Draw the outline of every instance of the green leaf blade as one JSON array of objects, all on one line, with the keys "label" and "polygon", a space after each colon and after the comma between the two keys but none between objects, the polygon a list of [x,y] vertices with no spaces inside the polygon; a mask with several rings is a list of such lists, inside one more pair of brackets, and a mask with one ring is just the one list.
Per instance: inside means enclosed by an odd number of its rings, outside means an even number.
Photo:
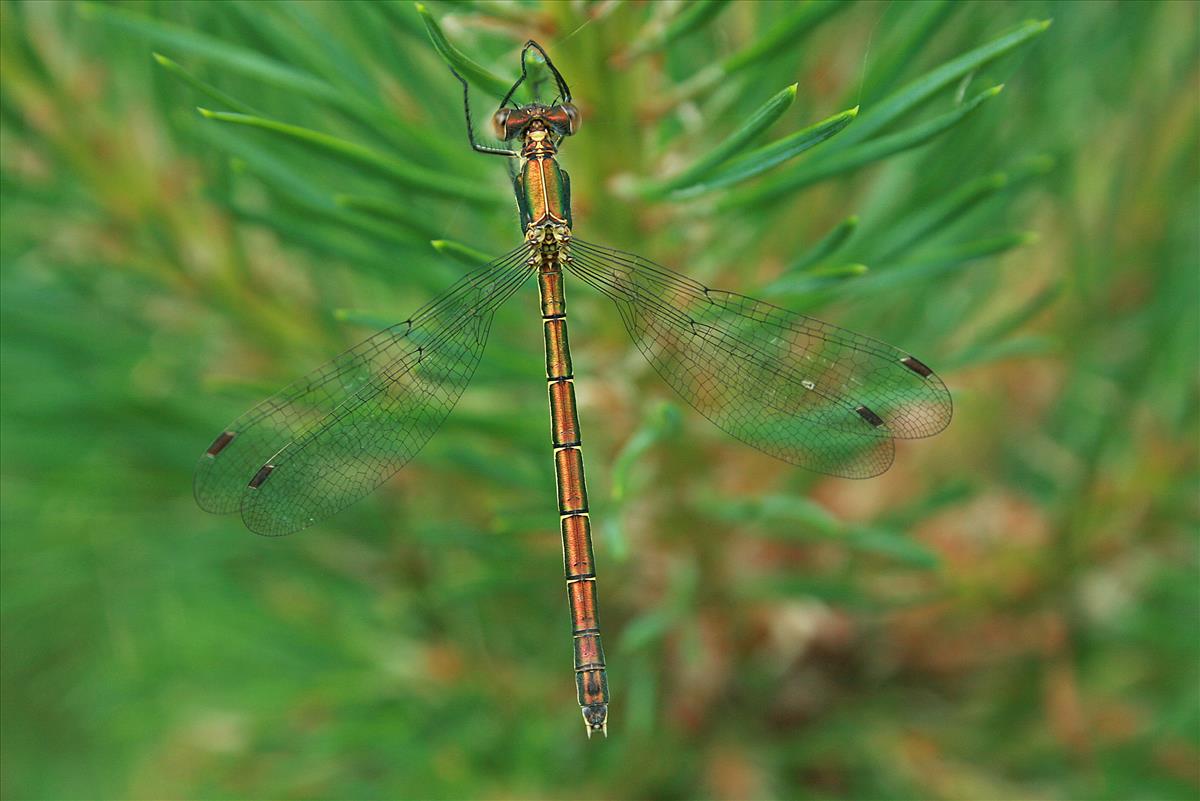
[{"label": "green leaf blade", "polygon": [[810,0],[799,5],[796,11],[778,23],[754,41],[721,61],[697,72],[692,78],[676,87],[661,107],[670,107],[710,91],[728,77],[772,56],[781,49],[788,46],[795,47],[830,16],[848,5],[840,0]]},{"label": "green leaf blade", "polygon": [[166,72],[201,94],[237,112],[250,115],[257,113],[253,108],[192,75],[171,59],[155,51],[152,55],[155,60]]},{"label": "green leaf blade", "polygon": [[935,34],[944,24],[958,5],[950,0],[936,0],[916,9],[913,13],[915,19],[906,30],[902,25],[899,32],[904,36],[902,40],[884,53],[874,65],[858,94],[861,103],[871,109],[888,92],[903,73],[905,66],[931,42]]},{"label": "green leaf blade", "polygon": [[725,210],[742,206],[759,205],[772,202],[812,184],[862,167],[890,156],[922,145],[958,124],[983,103],[1000,93],[1003,85],[986,90],[950,112],[900,132],[832,153],[822,160],[808,160],[774,179],[749,189],[732,192],[718,203],[718,208]]},{"label": "green leaf blade", "polygon": [[411,207],[385,198],[346,194],[336,194],[333,203],[342,208],[401,225],[424,237],[432,236],[436,227],[428,217],[414,213]]},{"label": "green leaf blade", "polygon": [[847,263],[820,267],[804,272],[786,275],[765,287],[763,291],[765,295],[776,297],[783,295],[791,296],[811,294],[839,286],[845,282],[868,274],[870,269],[862,263]]},{"label": "green leaf blade", "polygon": [[840,0],[811,0],[800,5],[794,13],[774,26],[752,44],[725,59],[721,64],[723,74],[730,75],[770,56],[785,46],[795,46],[806,36],[832,15],[848,6]]},{"label": "green leaf blade", "polygon": [[614,500],[619,502],[623,500],[631,480],[632,471],[642,458],[655,444],[669,439],[677,434],[683,420],[678,407],[670,403],[661,403],[626,443],[614,459],[611,474],[612,496]]},{"label": "green leaf blade", "polygon": [[491,261],[492,257],[485,253],[462,243],[451,240],[437,239],[430,242],[431,246],[441,255],[472,269],[476,268]]},{"label": "green leaf blade", "polygon": [[471,59],[451,44],[438,23],[423,3],[416,3],[415,7],[423,22],[433,46],[449,67],[463,77],[467,82],[494,97],[501,98],[508,92],[512,82],[505,81]]},{"label": "green leaf blade", "polygon": [[1038,236],[1031,232],[1018,232],[989,237],[939,248],[928,254],[877,271],[857,284],[856,289],[863,291],[887,290],[919,278],[925,278],[944,273],[957,267],[985,258],[998,255],[1036,242]]},{"label": "green leaf blade", "polygon": [[639,37],[632,45],[617,57],[616,61],[623,67],[638,58],[662,50],[675,41],[684,37],[707,24],[725,9],[730,0],[697,0],[673,16],[664,27],[643,37]]},{"label": "green leaf blade", "polygon": [[797,94],[798,84],[792,84],[776,94],[749,116],[746,122],[707,154],[676,175],[658,182],[647,184],[638,191],[645,199],[658,199],[672,191],[703,181],[712,170],[732,158],[774,123],[793,103]]},{"label": "green leaf blade", "polygon": [[486,205],[496,202],[495,196],[473,184],[394,159],[365,146],[314,130],[258,116],[236,113],[221,112],[200,108],[201,115],[211,120],[256,128],[307,147],[312,150],[354,165],[371,168],[405,189],[415,189],[430,194]]},{"label": "green leaf blade", "polygon": [[184,52],[261,82],[323,102],[340,103],[341,97],[335,87],[316,77],[247,48],[231,44],[204,33],[167,22],[162,22],[137,12],[105,4],[83,3],[80,8],[83,15],[140,37],[162,48]]},{"label": "green leaf blade", "polygon": [[896,226],[897,233],[892,236],[891,240],[877,257],[881,261],[891,261],[903,254],[922,241],[948,226],[987,199],[1002,191],[1009,182],[1008,174],[998,172],[978,177],[950,192],[945,196],[931,202],[907,219],[903,225]]},{"label": "green leaf blade", "polygon": [[834,115],[822,121],[755,150],[735,160],[715,174],[685,190],[675,193],[675,197],[680,199],[689,198],[753,178],[813,148],[838,134],[853,122],[859,112],[856,107]]},{"label": "green leaf blade", "polygon": [[841,222],[810,249],[785,269],[785,273],[800,273],[813,266],[821,263],[841,250],[857,230],[860,218],[856,215],[852,215]]},{"label": "green leaf blade", "polygon": [[846,544],[855,550],[891,559],[914,568],[928,570],[936,569],[940,564],[940,557],[936,552],[907,536],[902,532],[880,527],[856,527],[847,533]]},{"label": "green leaf blade", "polygon": [[1050,20],[1026,22],[1013,31],[945,63],[907,85],[864,113],[862,119],[849,134],[838,142],[835,149],[846,148],[866,140],[906,113],[915,109],[938,91],[985,65],[1028,42],[1046,31],[1051,25]]}]

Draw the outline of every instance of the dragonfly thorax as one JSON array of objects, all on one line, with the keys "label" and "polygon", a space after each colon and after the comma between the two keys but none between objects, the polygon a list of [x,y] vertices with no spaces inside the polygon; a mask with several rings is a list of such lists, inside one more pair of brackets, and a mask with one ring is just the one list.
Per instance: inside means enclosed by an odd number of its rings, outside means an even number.
[{"label": "dragonfly thorax", "polygon": [[521,212],[522,228],[526,230],[547,225],[571,225],[570,203],[568,179],[555,160],[556,144],[552,132],[541,126],[532,128],[525,134],[525,143],[521,153],[522,162],[516,184],[518,205]]},{"label": "dragonfly thorax", "polygon": [[567,226],[560,223],[547,222],[539,225],[531,225],[526,234],[525,239],[528,245],[536,251],[547,252],[554,252],[565,247],[570,240],[572,234]]},{"label": "dragonfly thorax", "polygon": [[551,158],[557,153],[557,147],[549,131],[543,127],[531,128],[525,133],[522,154],[523,158]]}]

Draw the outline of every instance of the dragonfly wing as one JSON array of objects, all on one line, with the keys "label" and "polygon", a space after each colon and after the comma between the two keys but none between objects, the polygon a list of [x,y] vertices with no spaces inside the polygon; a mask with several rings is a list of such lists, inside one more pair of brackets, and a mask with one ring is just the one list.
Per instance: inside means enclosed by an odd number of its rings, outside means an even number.
[{"label": "dragonfly wing", "polygon": [[467,276],[405,321],[377,333],[263,402],[231,423],[201,458],[194,478],[194,493],[201,508],[218,513],[241,511],[247,526],[257,533],[274,536],[292,533],[338,511],[374,489],[408,462],[435,432],[461,396],[481,356],[494,312],[532,273],[525,245]]},{"label": "dragonfly wing", "polygon": [[707,287],[641,257],[572,239],[570,271],[615,301],[630,336],[654,368],[688,403],[725,431],[767,454],[816,472],[863,479],[886,471],[894,459],[894,438],[916,438],[934,435],[948,425],[952,411],[951,398],[942,381],[922,362],[885,343],[752,298]]}]

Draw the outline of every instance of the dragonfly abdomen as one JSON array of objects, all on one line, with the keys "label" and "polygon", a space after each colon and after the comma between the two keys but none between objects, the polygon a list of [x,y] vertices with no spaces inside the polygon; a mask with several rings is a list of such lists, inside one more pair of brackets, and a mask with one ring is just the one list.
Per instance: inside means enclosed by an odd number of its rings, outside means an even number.
[{"label": "dragonfly abdomen", "polygon": [[546,370],[551,418],[551,438],[553,447],[565,573],[572,624],[577,695],[589,736],[596,731],[606,731],[608,688],[598,619],[595,574],[587,496],[562,281],[562,266],[570,231],[563,225],[530,226],[529,236],[537,265],[546,354]]}]

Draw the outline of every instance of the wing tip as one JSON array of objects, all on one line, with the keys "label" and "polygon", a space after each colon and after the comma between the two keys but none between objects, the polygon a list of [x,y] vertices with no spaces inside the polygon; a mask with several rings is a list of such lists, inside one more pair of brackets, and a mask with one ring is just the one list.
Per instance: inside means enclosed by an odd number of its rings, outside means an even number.
[{"label": "wing tip", "polygon": [[910,421],[898,421],[888,420],[888,425],[894,435],[901,439],[922,439],[934,436],[945,430],[950,424],[953,418],[954,410],[953,398],[943,380],[925,363],[913,356],[905,354],[898,359],[899,363],[921,379],[926,388],[932,394],[923,402],[918,400],[912,404],[918,409],[924,409],[925,413]]},{"label": "wing tip", "polygon": [[890,437],[882,438],[882,442],[887,442],[886,447],[876,452],[874,460],[866,461],[860,464],[861,470],[852,472],[848,470],[836,472],[815,471],[841,478],[856,480],[865,480],[877,477],[889,471],[895,462],[896,456],[895,438]]}]

